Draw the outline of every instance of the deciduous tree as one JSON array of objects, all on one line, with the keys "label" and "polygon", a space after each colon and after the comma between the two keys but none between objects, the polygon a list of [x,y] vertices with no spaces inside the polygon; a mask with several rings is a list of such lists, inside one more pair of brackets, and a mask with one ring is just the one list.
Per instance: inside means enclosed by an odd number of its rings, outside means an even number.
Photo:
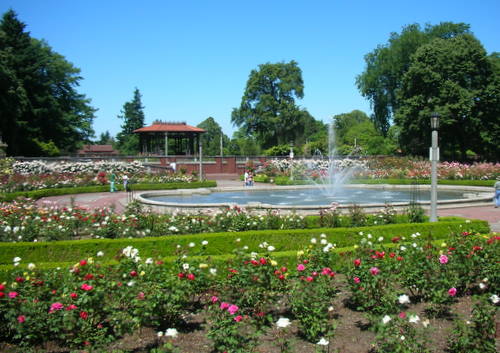
[{"label": "deciduous tree", "polygon": [[241,128],[246,134],[254,137],[263,148],[268,148],[272,146],[291,142],[299,135],[303,134],[304,128],[304,117],[307,112],[296,105],[295,100],[303,98],[304,85],[302,78],[302,73],[295,60],[288,63],[283,62],[274,64],[268,63],[260,65],[258,69],[251,71],[241,103],[239,108],[233,109],[231,120],[233,124]]},{"label": "deciduous tree", "polygon": [[401,86],[403,77],[409,68],[412,56],[418,48],[436,38],[449,39],[465,33],[469,33],[469,24],[444,22],[434,26],[428,25],[422,30],[420,25],[414,24],[403,27],[401,33],[391,33],[387,44],[381,45],[365,56],[366,68],[356,79],[357,86],[363,96],[370,101],[373,111],[371,118],[374,122],[377,129],[386,137],[394,114],[401,105],[397,93]]},{"label": "deciduous tree", "polygon": [[202,135],[203,151],[204,155],[211,156],[216,156],[220,155],[220,141],[222,135],[223,153],[225,154],[227,153],[227,149],[229,142],[229,138],[223,133],[222,129],[218,123],[211,117],[209,117],[196,126],[203,129],[207,132]]},{"label": "deciduous tree", "polygon": [[394,121],[401,127],[400,142],[404,152],[413,154],[426,155],[430,141],[430,116],[433,111],[440,113],[440,148],[444,157],[466,159],[468,149],[491,159],[498,159],[498,141],[500,141],[500,76],[480,42],[470,34],[464,34],[448,39],[435,39],[431,42],[420,47],[413,56],[409,68],[403,77],[402,86],[398,93],[399,107]]}]

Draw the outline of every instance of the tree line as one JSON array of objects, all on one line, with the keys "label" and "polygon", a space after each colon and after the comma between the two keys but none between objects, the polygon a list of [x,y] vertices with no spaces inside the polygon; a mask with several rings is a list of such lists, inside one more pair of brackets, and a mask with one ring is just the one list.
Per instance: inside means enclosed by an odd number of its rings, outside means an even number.
[{"label": "tree line", "polygon": [[[492,160],[499,160],[500,123],[500,52],[488,54],[467,24],[444,22],[437,25],[427,25],[423,28],[417,24],[405,25],[400,33],[391,33],[387,43],[379,45],[365,56],[365,69],[355,80],[361,94],[370,101],[373,112],[370,116],[358,110],[333,116],[327,123],[316,119],[299,103],[306,93],[300,67],[296,61],[261,64],[250,72],[240,103],[231,113],[231,122],[237,129],[231,138],[225,135],[215,118],[209,117],[197,126],[208,131],[203,137],[205,155],[287,155],[292,147],[296,155],[310,155],[328,152],[328,123],[335,126],[337,150],[341,154],[395,154],[427,156],[430,139],[430,114],[436,112],[441,116],[440,141],[441,155],[446,159],[464,160],[472,156]],[[4,14],[0,23],[0,135],[8,145],[6,154],[33,156],[73,153],[84,143],[113,144],[122,154],[136,154],[140,149],[138,137],[132,132],[145,124],[144,107],[139,89],[135,88],[132,99],[124,104],[118,118],[121,123],[121,130],[114,138],[107,130],[95,140],[92,125],[96,110],[86,96],[76,91],[81,79],[80,70],[51,48],[45,41],[32,38],[13,10],[9,10]]]}]

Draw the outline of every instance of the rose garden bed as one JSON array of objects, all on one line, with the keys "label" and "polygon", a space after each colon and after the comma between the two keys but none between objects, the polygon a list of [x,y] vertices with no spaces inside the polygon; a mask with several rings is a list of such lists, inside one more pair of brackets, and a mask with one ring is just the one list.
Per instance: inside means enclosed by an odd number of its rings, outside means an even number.
[{"label": "rose garden bed", "polygon": [[418,233],[412,234],[406,242],[395,235],[390,244],[379,242],[366,232],[350,252],[336,251],[325,235],[317,236],[295,254],[295,260],[285,266],[275,255],[275,245],[265,242],[259,243],[259,253],[250,251],[244,241],[234,241],[234,257],[224,262],[213,262],[210,256],[190,256],[194,249],[209,252],[211,240],[179,246],[174,264],[151,258],[141,258],[141,248],[125,247],[116,257],[117,265],[102,264],[102,253],[77,261],[68,268],[41,270],[34,265],[21,261],[6,282],[0,285],[0,332],[1,350],[9,352],[85,350],[89,351],[182,352],[490,352],[496,352],[495,325],[497,320],[499,278],[498,251],[500,237],[471,234],[466,229],[434,242]]}]

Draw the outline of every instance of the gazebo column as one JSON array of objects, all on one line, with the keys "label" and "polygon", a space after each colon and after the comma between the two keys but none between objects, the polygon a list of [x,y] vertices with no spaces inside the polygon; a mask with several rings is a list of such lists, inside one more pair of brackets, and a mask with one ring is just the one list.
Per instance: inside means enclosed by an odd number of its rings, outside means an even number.
[{"label": "gazebo column", "polygon": [[198,135],[199,154],[199,181],[202,181],[203,179],[203,169],[202,152],[202,140],[200,135]]},{"label": "gazebo column", "polygon": [[165,156],[168,156],[168,132],[165,132]]}]

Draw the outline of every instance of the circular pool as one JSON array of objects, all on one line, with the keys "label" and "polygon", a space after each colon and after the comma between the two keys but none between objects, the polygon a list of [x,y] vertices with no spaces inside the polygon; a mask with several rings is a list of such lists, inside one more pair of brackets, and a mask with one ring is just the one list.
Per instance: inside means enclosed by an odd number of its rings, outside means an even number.
[{"label": "circular pool", "polygon": [[[175,209],[190,210],[200,210],[227,207],[238,205],[250,209],[275,209],[297,211],[316,211],[331,208],[333,203],[340,208],[345,208],[354,204],[361,205],[364,209],[377,208],[389,204],[396,206],[407,206],[411,201],[425,206],[430,203],[430,187],[426,185],[413,186],[391,185],[347,185],[333,191],[321,187],[307,186],[266,186],[245,188],[243,187],[190,189],[148,192],[143,192],[135,197],[142,203],[153,207],[156,211],[165,212]],[[438,205],[484,203],[491,200],[491,191],[487,188],[460,187],[454,186],[438,186]]]}]

